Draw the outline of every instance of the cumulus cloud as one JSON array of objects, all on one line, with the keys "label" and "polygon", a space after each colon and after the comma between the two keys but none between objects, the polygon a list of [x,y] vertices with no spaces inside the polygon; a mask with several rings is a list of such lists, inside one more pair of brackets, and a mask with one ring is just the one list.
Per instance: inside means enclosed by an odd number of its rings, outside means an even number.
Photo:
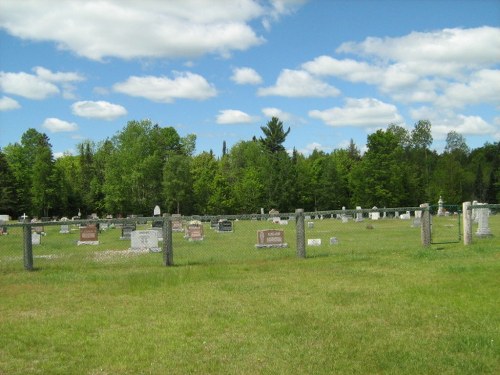
[{"label": "cumulus cloud", "polygon": [[290,97],[326,97],[337,96],[341,93],[338,89],[326,83],[315,77],[308,72],[303,70],[295,70],[285,69],[280,74],[274,86],[258,89],[258,96],[267,96],[272,95]]},{"label": "cumulus cloud", "polygon": [[269,118],[276,117],[280,119],[282,121],[287,121],[291,120],[294,116],[291,114],[283,111],[283,110],[276,108],[272,107],[262,108],[262,113],[267,117]]},{"label": "cumulus cloud", "polygon": [[424,106],[410,111],[411,117],[416,121],[420,119],[427,119],[432,123],[431,130],[434,139],[439,140],[444,140],[449,132],[455,131],[463,135],[479,135],[498,134],[499,132],[498,126],[489,123],[480,116],[457,114],[452,110],[444,108],[437,110],[435,108]]},{"label": "cumulus cloud", "polygon": [[262,78],[254,69],[247,67],[243,67],[241,68],[237,68],[233,69],[233,74],[231,78],[235,83],[240,84],[249,84],[256,85],[262,83]]},{"label": "cumulus cloud", "polygon": [[362,83],[376,86],[383,93],[390,96],[393,100],[404,103],[434,103],[440,106],[461,107],[482,102],[498,103],[500,94],[499,83],[498,56],[500,56],[500,28],[486,27],[470,28],[472,29],[445,29],[432,32],[414,32],[401,37],[383,38],[370,37],[361,42],[348,42],[341,45],[335,52],[357,55],[357,59],[340,59],[324,55],[302,64],[302,69],[318,77],[337,77],[353,83]]},{"label": "cumulus cloud", "polygon": [[336,51],[340,53],[352,53],[362,56],[372,56],[387,61],[394,61],[407,62],[417,65],[417,63],[429,63],[420,66],[421,72],[425,71],[429,74],[436,74],[443,71],[443,63],[445,68],[456,64],[480,66],[498,63],[498,57],[500,53],[500,28],[484,26],[477,28],[465,29],[459,28],[438,30],[433,32],[414,32],[402,37],[383,38],[373,37],[366,38],[363,42],[351,42],[343,43]]},{"label": "cumulus cloud", "polygon": [[84,80],[84,77],[74,72],[54,72],[42,67],[36,67],[32,70],[36,73],[32,74],[21,72],[16,73],[10,72],[0,72],[0,90],[6,93],[23,97],[35,100],[41,100],[60,93],[62,91],[57,84],[61,85],[63,93],[72,91],[71,83]]},{"label": "cumulus cloud", "polygon": [[264,38],[256,34],[251,25],[255,20],[264,20],[268,23],[300,5],[302,1],[274,0],[267,2],[255,0],[224,0],[212,1],[209,5],[198,0],[168,1],[158,0],[139,1],[127,0],[109,0],[105,1],[91,0],[83,2],[62,1],[49,7],[46,2],[20,2],[16,0],[5,0],[0,3],[0,26],[16,37],[29,40],[55,42],[59,49],[70,50],[78,55],[95,60],[101,60],[106,57],[131,58],[153,57],[172,58],[178,57],[189,58],[209,53],[214,53],[226,56],[236,50],[246,50],[264,42]]},{"label": "cumulus cloud", "polygon": [[46,118],[42,125],[42,127],[53,133],[64,132],[72,132],[78,130],[78,126],[76,123],[64,121],[57,118]]},{"label": "cumulus cloud", "polygon": [[240,124],[251,123],[257,120],[259,118],[251,116],[243,111],[231,109],[225,110],[220,110],[215,121],[219,124]]},{"label": "cumulus cloud", "polygon": [[364,98],[360,99],[348,98],[344,107],[336,107],[321,111],[319,110],[313,110],[309,112],[309,116],[313,118],[319,119],[329,125],[336,127],[348,126],[365,127],[384,126],[390,123],[398,123],[403,120],[397,109],[394,105],[383,102],[373,98]]},{"label": "cumulus cloud", "polygon": [[4,97],[0,98],[0,111],[4,111],[13,110],[21,108],[21,105],[15,100],[9,97],[3,96]]},{"label": "cumulus cloud", "polygon": [[186,99],[205,100],[218,95],[215,87],[211,84],[202,76],[188,72],[177,72],[173,79],[163,76],[131,76],[124,82],[118,83],[113,86],[114,91],[132,96],[145,98],[156,102],[171,103],[178,99]]},{"label": "cumulus cloud", "polygon": [[80,101],[73,103],[71,107],[73,114],[81,117],[101,119],[110,121],[127,114],[127,110],[123,106],[115,104],[110,103],[105,101]]}]

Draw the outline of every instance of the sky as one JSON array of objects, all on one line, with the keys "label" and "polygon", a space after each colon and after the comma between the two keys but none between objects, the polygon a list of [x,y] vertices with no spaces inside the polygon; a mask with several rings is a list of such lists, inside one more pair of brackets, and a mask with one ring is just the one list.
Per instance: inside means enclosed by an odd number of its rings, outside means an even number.
[{"label": "sky", "polygon": [[431,120],[433,141],[432,148],[442,153],[450,130],[461,134],[472,149],[500,140],[500,0],[225,0],[85,0],[1,0],[0,5],[0,148],[19,141],[26,130],[32,128],[48,135],[55,156],[76,152],[78,144],[85,140],[99,142],[112,137],[124,128],[128,121],[148,119],[155,124],[174,127],[180,135],[196,134],[196,154],[210,150],[220,156],[224,140],[229,148],[239,142],[262,136],[261,128],[275,115],[291,130],[284,145],[308,155],[315,149],[327,152],[347,147],[351,138],[361,151],[366,149],[367,136],[395,122],[411,131],[419,120]]}]

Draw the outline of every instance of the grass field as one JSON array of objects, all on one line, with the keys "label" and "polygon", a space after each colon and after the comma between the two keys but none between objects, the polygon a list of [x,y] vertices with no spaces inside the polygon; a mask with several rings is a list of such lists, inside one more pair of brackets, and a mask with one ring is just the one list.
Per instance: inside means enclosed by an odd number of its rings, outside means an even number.
[{"label": "grass field", "polygon": [[[333,220],[314,221],[314,229],[307,229],[307,238],[322,238],[321,247],[307,247],[307,259],[295,258],[295,232],[292,223],[283,228],[289,249],[255,249],[256,229],[279,228],[270,223],[250,221],[235,222],[235,233],[215,233],[206,227],[204,242],[189,242],[174,232],[174,267],[162,267],[162,254],[128,252],[130,242],[119,240],[119,229],[101,233],[99,246],[76,246],[77,234],[59,235],[59,227],[47,227],[41,246],[33,246],[35,272],[23,271],[21,230],[11,227],[8,236],[0,236],[0,374],[396,374],[500,374],[500,219],[499,215],[489,218],[494,238],[475,239],[471,246],[465,247],[460,243],[440,244],[425,248],[420,245],[420,231],[407,221],[383,220],[373,223],[373,229],[365,229],[368,222],[343,224]],[[458,225],[453,217],[433,221],[433,231],[441,237],[441,230],[455,233]],[[328,244],[333,235],[339,240],[338,246]],[[447,232],[443,237],[455,238]]]}]

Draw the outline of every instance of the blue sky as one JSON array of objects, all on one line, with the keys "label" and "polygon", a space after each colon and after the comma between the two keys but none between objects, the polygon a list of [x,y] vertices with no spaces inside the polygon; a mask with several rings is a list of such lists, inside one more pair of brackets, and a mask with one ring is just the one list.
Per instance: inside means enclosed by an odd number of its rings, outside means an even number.
[{"label": "blue sky", "polygon": [[162,126],[174,126],[182,137],[193,132],[197,137],[196,153],[211,150],[220,155],[223,141],[230,147],[239,141],[262,135],[260,128],[273,116],[278,116],[291,131],[284,146],[308,154],[315,148],[328,152],[347,146],[351,137],[361,150],[365,148],[367,135],[394,122],[411,129],[418,120],[426,119],[432,122],[433,148],[442,152],[447,133],[453,129],[463,135],[471,149],[500,140],[500,0],[407,0],[403,1],[349,0],[179,0],[33,1],[3,0],[0,4],[0,148],[17,141],[29,127],[49,135],[55,156],[75,151],[78,143],[87,139],[98,142],[113,136],[131,120],[149,119]]}]

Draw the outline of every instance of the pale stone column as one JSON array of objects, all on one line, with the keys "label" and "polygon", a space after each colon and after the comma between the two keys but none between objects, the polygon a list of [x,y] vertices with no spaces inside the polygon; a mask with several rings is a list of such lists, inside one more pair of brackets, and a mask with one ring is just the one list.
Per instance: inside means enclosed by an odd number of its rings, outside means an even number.
[{"label": "pale stone column", "polygon": [[464,245],[470,245],[472,242],[472,212],[471,208],[470,210],[471,202],[464,202],[463,205],[462,209],[463,215],[463,233]]}]

